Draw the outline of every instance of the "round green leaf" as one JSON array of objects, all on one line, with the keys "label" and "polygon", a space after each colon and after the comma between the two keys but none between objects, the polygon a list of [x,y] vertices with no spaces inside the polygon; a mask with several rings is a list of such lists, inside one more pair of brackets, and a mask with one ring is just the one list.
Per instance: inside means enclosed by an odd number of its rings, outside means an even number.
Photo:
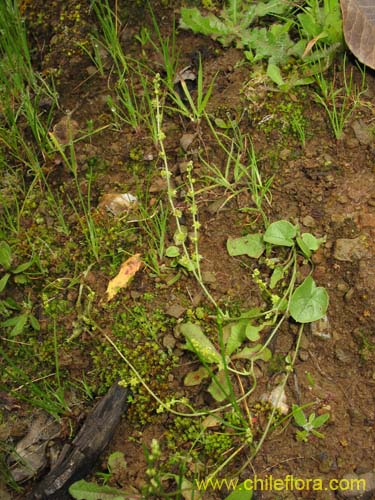
[{"label": "round green leaf", "polygon": [[180,251],[177,246],[169,246],[166,250],[165,255],[170,258],[174,258],[179,256],[180,255]]},{"label": "round green leaf", "polygon": [[255,258],[259,258],[262,254],[265,248],[262,238],[262,234],[250,234],[245,236],[233,239],[229,238],[227,241],[227,250],[230,256],[248,255],[250,257]]},{"label": "round green leaf", "polygon": [[282,220],[273,223],[268,227],[263,237],[264,241],[273,244],[273,245],[286,246],[290,247],[294,245],[294,238],[296,237],[297,231],[296,227],[289,222],[284,220]]},{"label": "round green leaf", "polygon": [[291,298],[290,307],[290,313],[293,319],[300,323],[307,323],[319,320],[325,315],[328,307],[329,298],[326,289],[322,287],[316,287],[313,277],[309,276],[304,281],[294,292]]}]

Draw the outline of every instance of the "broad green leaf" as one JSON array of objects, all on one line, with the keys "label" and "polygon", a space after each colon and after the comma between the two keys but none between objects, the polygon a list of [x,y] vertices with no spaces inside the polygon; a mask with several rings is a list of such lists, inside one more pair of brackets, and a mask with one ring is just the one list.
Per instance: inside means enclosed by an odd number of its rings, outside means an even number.
[{"label": "broad green leaf", "polygon": [[273,223],[268,227],[263,237],[263,240],[268,243],[275,245],[284,246],[290,247],[294,245],[294,238],[296,237],[297,231],[296,227],[289,222],[284,220],[280,220]]},{"label": "broad green leaf", "polygon": [[310,258],[311,256],[311,251],[301,237],[297,237],[296,240],[299,247],[303,253],[306,258]]},{"label": "broad green leaf", "polygon": [[249,322],[246,326],[245,333],[246,336],[250,341],[254,342],[258,340],[259,340],[260,336],[259,332],[264,328],[264,325],[255,326],[253,325]]},{"label": "broad green leaf", "polygon": [[33,265],[33,260],[26,262],[17,266],[12,272],[16,274],[21,273],[28,269]]},{"label": "broad green leaf", "polygon": [[302,239],[306,245],[311,251],[315,251],[318,250],[319,246],[326,241],[326,238],[317,238],[313,235],[310,233],[304,233],[301,235]]},{"label": "broad green leaf", "polygon": [[320,427],[326,423],[329,419],[330,418],[330,414],[328,413],[324,414],[323,414],[315,418],[313,422],[313,428],[315,429]]},{"label": "broad green leaf", "polygon": [[29,315],[29,321],[32,328],[36,331],[40,331],[40,326],[39,322],[34,315],[30,314]]},{"label": "broad green leaf", "polygon": [[232,359],[246,359],[254,361],[258,360],[267,361],[271,360],[272,354],[268,348],[264,348],[262,344],[258,344],[253,347],[246,347],[239,352],[239,353],[232,356]]},{"label": "broad green leaf", "polygon": [[249,490],[246,486],[246,482],[245,482],[241,484],[236,488],[236,489],[227,496],[224,500],[252,500],[253,496],[253,490]]},{"label": "broad green leaf", "polygon": [[248,255],[249,257],[258,258],[261,256],[265,248],[263,243],[261,234],[250,234],[245,236],[232,239],[230,237],[227,241],[227,250],[230,256]]},{"label": "broad green leaf", "polygon": [[227,129],[232,128],[232,124],[230,122],[229,124],[222,119],[218,117],[219,118],[215,118],[214,122],[216,126],[222,129]]},{"label": "broad green leaf", "polygon": [[276,65],[271,63],[269,63],[267,69],[267,75],[276,85],[280,86],[284,84],[285,83],[283,78],[281,74],[280,68]]},{"label": "broad green leaf", "polygon": [[328,307],[329,299],[326,289],[322,287],[316,287],[313,277],[309,276],[304,281],[293,293],[290,303],[290,314],[295,321],[301,323],[307,323],[319,320],[325,315]]},{"label": "broad green leaf", "polygon": [[230,326],[230,334],[226,342],[225,352],[227,356],[231,356],[232,353],[235,352],[245,339],[246,337],[246,326],[249,320],[240,320],[234,324]]},{"label": "broad green leaf", "polygon": [[176,246],[170,246],[166,249],[165,256],[171,258],[175,258],[179,256],[180,255],[180,251],[178,247]]},{"label": "broad green leaf", "polygon": [[28,319],[28,315],[29,314],[25,313],[18,316],[9,319],[3,322],[2,321],[2,326],[6,327],[10,327],[13,326],[13,327],[9,335],[12,337],[15,336],[19,335],[23,331],[25,326]]},{"label": "broad green leaf", "polygon": [[69,493],[74,499],[79,500],[126,500],[135,499],[137,495],[133,494],[129,495],[129,494],[118,489],[107,486],[100,486],[94,483],[90,483],[84,480],[79,481],[74,483],[69,487]]},{"label": "broad green leaf", "polygon": [[270,279],[270,289],[273,289],[282,278],[283,280],[284,274],[284,269],[282,266],[278,266],[274,268],[274,269]]},{"label": "broad green leaf", "polygon": [[209,372],[202,366],[196,370],[188,372],[185,377],[184,380],[184,385],[188,387],[199,385],[205,379],[209,377]]},{"label": "broad green leaf", "polygon": [[292,414],[296,424],[301,427],[304,428],[304,427],[307,423],[307,420],[305,415],[302,409],[298,406],[294,404],[293,403],[292,410]]},{"label": "broad green leaf", "polygon": [[227,378],[224,370],[220,370],[216,375],[215,379],[213,379],[207,390],[216,401],[219,402],[223,401],[227,396],[229,394],[229,390]]},{"label": "broad green leaf", "polygon": [[0,293],[4,290],[8,281],[10,276],[12,276],[8,273],[6,273],[0,280]]},{"label": "broad green leaf", "polygon": [[11,265],[12,257],[11,247],[5,241],[1,241],[0,244],[0,266],[7,270],[9,269]]},{"label": "broad green leaf", "polygon": [[186,348],[196,353],[204,362],[209,364],[214,363],[221,364],[222,358],[220,354],[216,349],[212,343],[203,332],[199,325],[190,322],[182,324],[180,328],[182,333],[186,339],[187,343]]}]

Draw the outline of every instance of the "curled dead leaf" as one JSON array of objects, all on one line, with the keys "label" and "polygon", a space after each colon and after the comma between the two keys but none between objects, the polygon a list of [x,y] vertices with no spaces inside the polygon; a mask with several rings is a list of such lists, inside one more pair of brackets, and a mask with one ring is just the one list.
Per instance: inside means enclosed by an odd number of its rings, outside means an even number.
[{"label": "curled dead leaf", "polygon": [[117,294],[120,289],[127,287],[131,279],[136,273],[142,265],[141,254],[135,254],[124,262],[122,264],[120,268],[119,272],[116,277],[109,281],[106,292],[107,294],[107,301],[109,301]]}]

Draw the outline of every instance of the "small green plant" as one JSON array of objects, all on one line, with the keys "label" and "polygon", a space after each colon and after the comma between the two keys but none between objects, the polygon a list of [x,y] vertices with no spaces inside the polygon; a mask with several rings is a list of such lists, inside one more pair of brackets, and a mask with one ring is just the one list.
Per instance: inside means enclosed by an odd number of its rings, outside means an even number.
[{"label": "small green plant", "polygon": [[[181,8],[181,15],[180,26],[185,29],[190,29],[195,32],[210,36],[226,46],[233,43],[239,48],[244,49],[244,55],[250,62],[267,61],[267,76],[282,90],[288,90],[293,86],[313,83],[313,75],[327,68],[332,62],[334,53],[343,48],[343,38],[340,8],[338,0],[324,0],[323,6],[319,0],[309,0],[305,7],[293,9],[290,3],[271,0],[250,5],[246,1],[229,0],[218,16],[211,13],[205,16],[196,8]],[[258,19],[272,15],[277,21],[266,27],[248,27],[256,23]],[[288,76],[284,78],[282,69],[288,66]],[[299,38],[290,34],[292,30],[297,30]]]},{"label": "small green plant", "polygon": [[365,71],[361,68],[362,80],[360,89],[353,81],[353,69],[347,77],[346,68],[346,58],[344,58],[343,69],[343,78],[344,88],[336,88],[336,76],[332,79],[327,80],[322,73],[315,76],[319,91],[314,93],[316,101],[325,109],[335,138],[338,140],[342,137],[345,126],[356,109],[360,104],[360,98],[365,90]]},{"label": "small green plant", "polygon": [[317,431],[318,428],[322,426],[328,421],[330,417],[329,413],[321,414],[323,415],[316,416],[315,413],[311,413],[307,418],[302,408],[294,404],[292,408],[292,414],[296,425],[303,429],[296,432],[296,438],[300,441],[307,442],[310,435],[311,434],[319,438],[324,438],[324,435]]},{"label": "small green plant", "polygon": [[[1,326],[9,330],[9,336],[12,337],[19,335],[29,326],[38,332],[40,328],[39,322],[32,312],[33,306],[30,299],[22,301],[22,303],[18,303],[10,297],[0,300],[0,316],[7,319],[1,322]],[[29,281],[30,276],[27,272],[35,263],[33,259],[13,267],[12,264],[14,258],[12,250],[6,241],[0,241],[0,265],[5,271],[0,280],[0,295],[9,285],[9,280],[12,279],[15,284],[24,284]]]}]

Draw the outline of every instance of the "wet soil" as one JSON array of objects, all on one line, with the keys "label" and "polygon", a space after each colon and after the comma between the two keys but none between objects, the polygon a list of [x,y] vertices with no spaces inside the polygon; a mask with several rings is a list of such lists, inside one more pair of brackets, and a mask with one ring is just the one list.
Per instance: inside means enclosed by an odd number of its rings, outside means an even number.
[{"label": "wet soil", "polygon": [[[270,91],[267,83],[252,79],[252,68],[242,62],[242,53],[233,48],[225,49],[207,38],[180,30],[177,35],[180,69],[191,64],[197,53],[201,53],[206,85],[216,76],[208,109],[213,116],[240,120],[242,132],[249,134],[258,158],[258,165],[263,179],[273,176],[271,203],[264,208],[270,221],[287,219],[318,236],[326,236],[326,242],[313,257],[315,281],[328,289],[330,301],[324,335],[309,326],[305,329],[298,361],[286,389],[288,405],[315,402],[314,410],[332,415],[324,429],[325,439],[310,437],[307,443],[296,441],[293,425],[282,425],[269,435],[256,457],[240,477],[245,479],[254,475],[284,477],[288,474],[303,478],[339,478],[350,472],[364,473],[374,470],[375,443],[374,439],[375,351],[374,311],[375,301],[375,150],[374,133],[368,141],[357,130],[372,130],[375,105],[375,75],[369,70],[367,74],[367,88],[360,105],[349,119],[340,141],[334,138],[326,116],[314,100],[312,89],[293,89],[286,94]],[[112,123],[106,100],[111,82],[97,73],[87,55],[77,48],[77,42],[84,43],[96,22],[87,2],[54,2],[45,10],[43,2],[25,2],[25,14],[31,27],[30,42],[35,50],[35,64],[44,74],[55,73],[60,105],[55,117],[56,124],[69,110],[82,131],[91,119],[97,128]],[[219,208],[218,200],[227,198],[226,190],[219,188],[198,195],[200,222],[200,251],[203,256],[202,271],[208,273],[207,286],[221,305],[237,304],[242,310],[262,304],[262,298],[243,259],[232,259],[226,252],[226,239],[261,230],[262,221],[240,208],[252,206],[251,194],[245,191]],[[151,186],[155,197],[163,194],[165,187],[156,167],[150,179],[151,164],[143,158],[157,158],[157,151],[144,129],[136,132],[125,126],[120,130],[105,129],[90,140],[77,143],[76,150],[83,188],[87,158],[100,158],[107,167],[97,174],[92,190],[92,206],[97,207],[103,193],[120,190],[130,192]],[[104,470],[110,451],[124,451],[128,468],[116,483],[140,490],[145,483],[146,460],[141,446],[149,447],[154,437],[163,445],[173,418],[164,414],[160,416],[154,410],[153,419],[138,427],[125,415],[101,464]],[[145,268],[135,279],[125,299],[127,305],[138,305],[144,292],[152,292],[157,297],[152,305],[166,311],[176,303],[184,308],[209,307],[193,277],[186,275],[175,285],[167,288]],[[223,165],[223,160],[204,124],[189,148],[181,148],[180,141],[184,134],[197,132],[196,126],[185,119],[166,123],[166,145],[176,185],[185,179],[180,165],[191,159],[196,162],[196,176],[202,167],[197,159],[196,148],[205,148],[214,164]],[[142,60],[146,58],[153,69],[162,71],[160,58],[148,45],[143,56],[135,36],[143,24],[153,28],[150,16],[142,6],[131,11],[126,3],[119,3],[124,22],[121,39],[126,53]],[[193,406],[213,405],[213,401],[203,395],[201,387],[188,389],[183,384],[184,375],[193,367],[198,368],[193,356],[180,350],[177,341],[178,366],[171,371],[165,393],[188,397]],[[306,123],[306,141],[303,146],[284,123],[288,120],[280,103],[291,103],[302,108]],[[81,345],[61,357],[62,367],[67,367],[74,378],[91,367],[86,348]],[[290,321],[282,327],[272,347],[273,354],[284,357],[294,349],[297,326]],[[248,404],[255,404],[262,393],[275,387],[280,374],[276,371],[270,374],[264,365],[259,367],[258,387]],[[335,498],[334,492],[302,492],[264,493],[256,498]],[[171,34],[173,13],[178,16],[178,6],[155,8],[161,33]],[[94,266],[85,279],[98,298],[104,294],[105,282],[100,266]],[[47,166],[51,185],[69,188],[70,176],[59,164]],[[245,448],[224,470],[228,476],[235,474],[251,453]],[[209,491],[202,498],[213,499],[225,498],[226,493]],[[360,82],[360,74],[351,60],[346,68]],[[134,151],[141,152],[136,171],[132,172]],[[170,220],[167,237],[173,242],[174,223]],[[110,333],[111,321],[104,318],[100,326]],[[212,469],[213,461],[208,457],[203,469],[207,473]],[[74,308],[72,313],[65,318],[66,326],[71,329]],[[89,412],[91,402],[80,404],[82,413]],[[21,434],[11,430],[8,437],[16,442]],[[23,494],[12,494],[10,498],[24,498]],[[105,224],[112,224],[112,218],[105,218]],[[17,404],[14,411],[23,413]],[[164,335],[173,333],[171,326]]]}]

